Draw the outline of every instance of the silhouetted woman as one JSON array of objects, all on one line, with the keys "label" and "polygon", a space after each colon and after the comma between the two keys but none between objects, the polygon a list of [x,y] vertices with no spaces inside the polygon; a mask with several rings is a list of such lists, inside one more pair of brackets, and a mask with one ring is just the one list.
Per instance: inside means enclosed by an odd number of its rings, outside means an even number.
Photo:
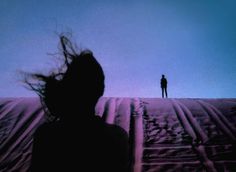
[{"label": "silhouetted woman", "polygon": [[96,171],[107,172],[122,172],[128,171],[128,140],[127,133],[120,127],[113,125],[107,124],[99,117],[95,115],[95,106],[98,100],[104,94],[104,74],[102,68],[93,55],[91,51],[84,51],[76,53],[69,39],[62,35],[60,38],[64,60],[62,67],[48,75],[36,74],[32,74],[30,78],[36,80],[36,83],[29,79],[26,80],[26,83],[39,94],[46,112],[50,116],[51,122],[46,123],[37,129],[34,139],[31,172],[56,172],[60,171],[71,172],[83,171],[84,172]]}]

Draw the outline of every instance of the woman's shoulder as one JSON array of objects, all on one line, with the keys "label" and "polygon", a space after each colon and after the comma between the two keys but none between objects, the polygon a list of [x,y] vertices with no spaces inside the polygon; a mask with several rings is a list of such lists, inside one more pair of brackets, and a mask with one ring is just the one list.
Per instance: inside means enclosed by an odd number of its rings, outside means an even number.
[{"label": "woman's shoulder", "polygon": [[42,124],[37,128],[37,130],[35,131],[40,132],[47,132],[45,131],[53,130],[58,127],[58,126],[57,122],[46,122]]},{"label": "woman's shoulder", "polygon": [[127,135],[127,132],[121,127],[115,124],[110,124],[105,122],[101,117],[97,116],[96,117],[97,123],[99,123],[99,126],[103,126],[104,130],[107,131],[113,135],[115,134],[120,135]]},{"label": "woman's shoulder", "polygon": [[36,129],[35,136],[37,138],[42,138],[46,137],[49,138],[55,136],[59,129],[60,128],[58,124],[57,123],[45,122]]},{"label": "woman's shoulder", "polygon": [[125,143],[128,139],[128,133],[121,127],[117,125],[113,124],[106,124],[106,130],[110,136],[114,138],[114,140],[118,140],[122,141],[122,139]]}]

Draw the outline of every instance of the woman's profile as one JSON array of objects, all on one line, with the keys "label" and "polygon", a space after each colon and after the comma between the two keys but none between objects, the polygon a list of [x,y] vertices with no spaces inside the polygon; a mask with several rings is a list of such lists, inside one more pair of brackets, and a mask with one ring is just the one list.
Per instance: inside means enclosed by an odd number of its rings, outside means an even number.
[{"label": "woman's profile", "polygon": [[[40,172],[49,171],[53,172],[64,171],[91,171],[114,172],[124,172],[128,171],[128,137],[126,132],[118,126],[107,124],[99,117],[95,115],[95,106],[99,98],[103,95],[105,86],[104,82],[105,78],[103,70],[101,66],[95,58],[92,52],[87,50],[77,53],[69,39],[61,34],[60,43],[62,48],[63,64],[57,71],[54,71],[47,75],[41,74],[30,74],[30,79],[26,79],[26,83],[35,91],[39,94],[46,113],[50,116],[50,122],[45,123],[36,130],[34,137],[31,168],[31,172]],[[31,82],[33,78],[34,82]]]}]

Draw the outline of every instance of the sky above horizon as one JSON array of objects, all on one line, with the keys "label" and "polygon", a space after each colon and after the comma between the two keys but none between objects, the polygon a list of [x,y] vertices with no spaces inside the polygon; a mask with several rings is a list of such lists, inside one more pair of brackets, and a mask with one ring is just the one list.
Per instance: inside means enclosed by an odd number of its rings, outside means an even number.
[{"label": "sky above horizon", "polygon": [[180,0],[176,1],[166,0],[150,0],[146,1],[136,0],[121,0],[117,1],[101,0],[39,0],[0,0],[0,71],[1,75],[0,86],[0,97],[13,97],[36,96],[34,92],[27,90],[20,81],[19,70],[31,72],[48,71],[54,64],[55,60],[48,53],[57,53],[59,40],[56,33],[71,32],[73,40],[82,49],[88,48],[93,51],[94,55],[101,64],[104,70],[106,78],[105,96],[112,97],[161,97],[160,81],[161,75],[165,74],[168,80],[168,93],[170,98],[236,98],[236,23],[236,1],[230,0]]}]

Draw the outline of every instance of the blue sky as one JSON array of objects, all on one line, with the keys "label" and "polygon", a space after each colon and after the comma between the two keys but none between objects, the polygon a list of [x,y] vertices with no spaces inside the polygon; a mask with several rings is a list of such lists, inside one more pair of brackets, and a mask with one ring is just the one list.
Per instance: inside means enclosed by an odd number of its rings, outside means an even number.
[{"label": "blue sky", "polygon": [[0,86],[0,97],[35,96],[33,92],[25,89],[19,80],[18,70],[31,71],[46,71],[55,66],[53,57],[46,54],[58,52],[58,37],[55,33],[71,31],[73,35],[73,39],[80,48],[87,48],[91,50],[103,67],[106,77],[106,83],[105,96],[120,97],[161,97],[160,82],[161,75],[165,74],[168,80],[168,87],[169,97],[184,98],[236,98],[235,88],[236,84],[236,14],[235,8],[236,2],[232,0],[177,0],[151,0],[145,1],[121,0],[117,1],[99,0],[39,0],[0,0],[0,71],[1,75]]}]

